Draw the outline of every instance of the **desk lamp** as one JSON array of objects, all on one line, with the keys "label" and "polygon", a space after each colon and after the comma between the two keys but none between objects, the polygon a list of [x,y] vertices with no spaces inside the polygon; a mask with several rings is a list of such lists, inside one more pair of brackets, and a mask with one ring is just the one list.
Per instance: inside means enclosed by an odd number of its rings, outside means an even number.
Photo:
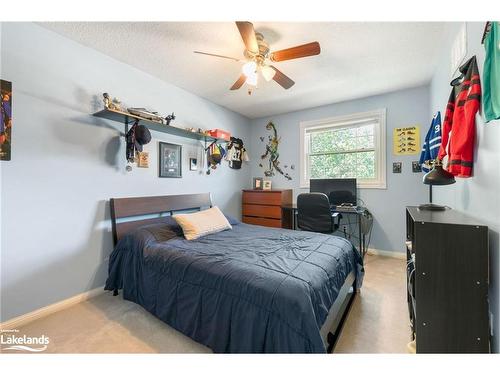
[{"label": "desk lamp", "polygon": [[437,159],[434,162],[434,166],[432,170],[425,174],[423,178],[423,183],[429,185],[429,204],[422,204],[418,207],[422,210],[427,210],[436,211],[445,210],[445,206],[434,204],[432,202],[432,189],[433,185],[448,185],[452,184],[456,182],[454,176],[449,172],[443,169],[441,160]]}]

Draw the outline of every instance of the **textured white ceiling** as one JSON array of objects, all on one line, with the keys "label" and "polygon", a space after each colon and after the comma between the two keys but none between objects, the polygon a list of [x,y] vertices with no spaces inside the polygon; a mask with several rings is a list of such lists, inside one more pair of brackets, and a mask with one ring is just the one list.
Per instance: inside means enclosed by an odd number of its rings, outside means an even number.
[{"label": "textured white ceiling", "polygon": [[296,85],[286,91],[276,83],[260,80],[258,89],[249,96],[245,87],[235,92],[228,89],[240,75],[242,63],[224,59],[194,54],[193,50],[198,50],[241,58],[244,47],[237,29],[234,23],[205,22],[119,23],[79,23],[42,23],[41,25],[128,64],[250,118],[257,118],[396,90],[425,84],[429,82],[434,68],[438,50],[444,29],[444,23],[313,23],[254,22],[255,29],[263,33],[273,51],[317,40],[321,45],[321,54],[317,56],[276,63],[276,67],[296,81]]}]

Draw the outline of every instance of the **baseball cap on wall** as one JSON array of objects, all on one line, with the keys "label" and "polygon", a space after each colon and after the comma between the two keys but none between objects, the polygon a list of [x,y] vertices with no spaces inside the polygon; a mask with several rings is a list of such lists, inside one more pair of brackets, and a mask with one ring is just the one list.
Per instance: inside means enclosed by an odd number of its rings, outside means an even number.
[{"label": "baseball cap on wall", "polygon": [[134,128],[135,142],[135,146],[138,151],[142,151],[143,149],[142,145],[148,144],[151,140],[151,134],[149,130],[146,126],[142,125],[135,125]]},{"label": "baseball cap on wall", "polygon": [[134,124],[129,130],[126,136],[127,142],[133,144],[136,150],[142,152],[143,148],[142,146],[150,142],[151,140],[151,134],[148,128],[143,125],[139,125],[138,119]]}]

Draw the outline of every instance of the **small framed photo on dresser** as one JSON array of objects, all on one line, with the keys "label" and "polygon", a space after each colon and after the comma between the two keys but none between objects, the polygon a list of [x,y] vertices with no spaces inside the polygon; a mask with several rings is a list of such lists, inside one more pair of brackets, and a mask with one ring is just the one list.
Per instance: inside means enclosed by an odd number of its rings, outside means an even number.
[{"label": "small framed photo on dresser", "polygon": [[262,190],[263,188],[263,178],[253,178],[253,189],[256,190]]},{"label": "small framed photo on dresser", "polygon": [[271,190],[272,188],[272,181],[268,180],[265,180],[263,183],[263,190]]}]

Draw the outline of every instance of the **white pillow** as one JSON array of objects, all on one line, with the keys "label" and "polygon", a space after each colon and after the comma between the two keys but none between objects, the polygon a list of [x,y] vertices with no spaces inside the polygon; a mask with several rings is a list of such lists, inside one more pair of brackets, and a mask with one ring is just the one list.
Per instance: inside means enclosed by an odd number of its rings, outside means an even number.
[{"label": "white pillow", "polygon": [[173,216],[173,217],[183,230],[184,236],[187,240],[193,240],[209,234],[216,233],[228,229],[232,229],[232,227],[219,208],[215,206],[209,209],[199,212],[188,214],[178,214]]}]

